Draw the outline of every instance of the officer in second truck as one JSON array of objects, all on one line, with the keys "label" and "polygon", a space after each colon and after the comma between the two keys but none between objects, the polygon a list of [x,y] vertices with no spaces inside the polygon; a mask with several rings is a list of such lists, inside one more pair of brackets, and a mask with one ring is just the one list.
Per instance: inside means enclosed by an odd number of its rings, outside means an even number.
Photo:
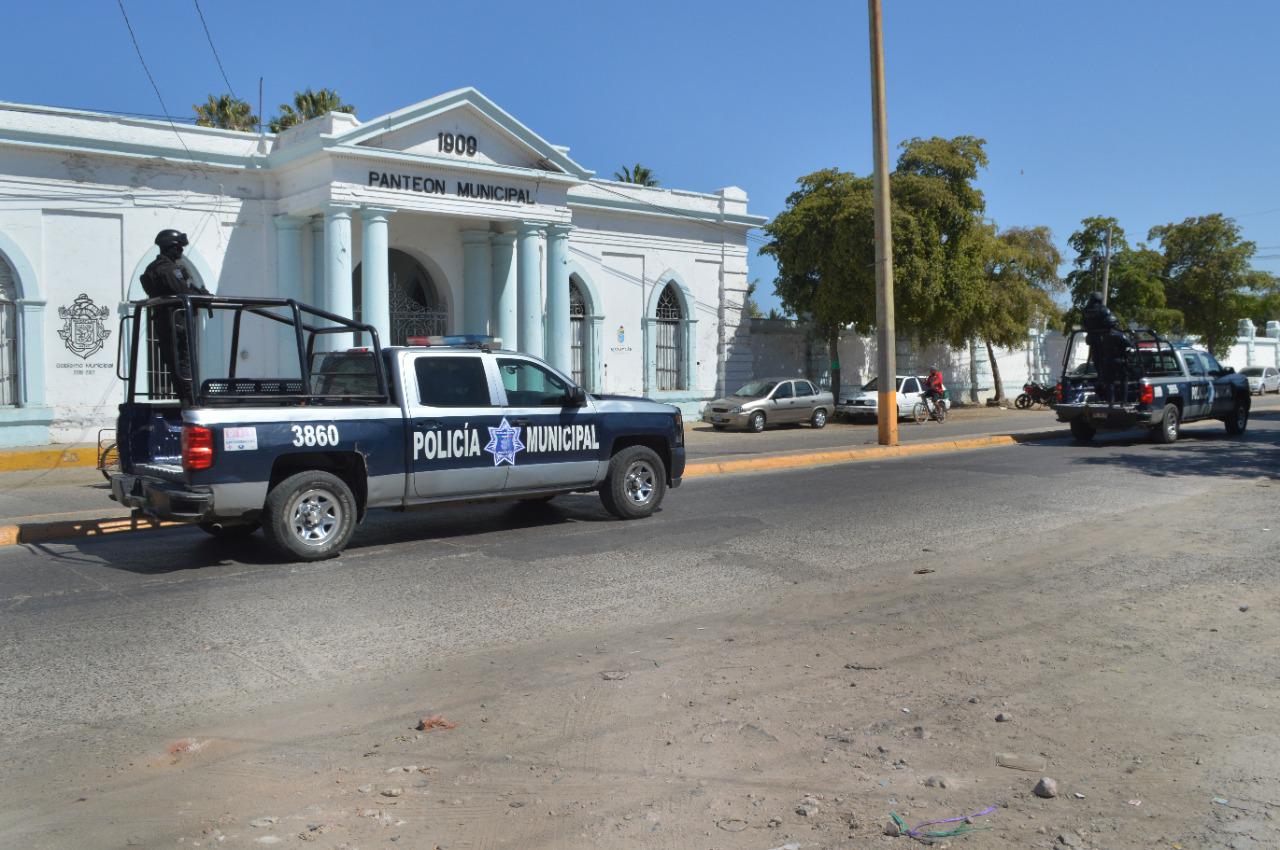
[{"label": "officer in second truck", "polygon": [[[139,279],[148,298],[168,297],[191,294],[209,294],[205,288],[194,281],[189,273],[179,262],[183,254],[183,248],[189,244],[186,234],[174,229],[165,229],[156,234],[155,243],[160,249],[159,256],[149,264]],[[188,401],[191,397],[189,382],[188,341],[185,313],[180,309],[153,310],[151,329],[157,344],[158,353],[165,372],[172,376],[175,390],[180,398]]]},{"label": "officer in second truck", "polygon": [[1082,321],[1090,351],[1098,376],[1096,389],[1099,395],[1105,395],[1110,403],[1115,403],[1115,384],[1126,380],[1126,357],[1129,347],[1129,340],[1120,327],[1119,321],[1103,301],[1101,293],[1095,292],[1090,295],[1082,311]]}]

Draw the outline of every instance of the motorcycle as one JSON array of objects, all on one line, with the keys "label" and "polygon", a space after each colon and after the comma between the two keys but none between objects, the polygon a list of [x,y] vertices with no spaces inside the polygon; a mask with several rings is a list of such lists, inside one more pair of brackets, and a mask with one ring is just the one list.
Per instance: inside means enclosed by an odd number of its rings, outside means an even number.
[{"label": "motorcycle", "polygon": [[1048,384],[1041,384],[1034,382],[1029,382],[1023,386],[1023,392],[1015,400],[1015,408],[1020,409],[1028,409],[1035,405],[1051,406],[1054,402],[1054,387]]}]

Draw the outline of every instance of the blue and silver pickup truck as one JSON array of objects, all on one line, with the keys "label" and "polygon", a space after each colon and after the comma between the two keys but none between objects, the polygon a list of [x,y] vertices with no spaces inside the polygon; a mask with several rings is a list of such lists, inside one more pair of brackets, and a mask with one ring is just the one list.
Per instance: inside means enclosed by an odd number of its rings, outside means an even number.
[{"label": "blue and silver pickup truck", "polygon": [[1068,337],[1061,376],[1055,390],[1057,420],[1068,423],[1073,437],[1080,442],[1089,443],[1098,431],[1147,428],[1155,441],[1169,443],[1177,441],[1183,423],[1214,418],[1224,422],[1228,434],[1239,436],[1245,432],[1252,404],[1247,379],[1230,368],[1223,368],[1209,352],[1181,344],[1173,344],[1150,329],[1132,329],[1121,333],[1124,345],[1118,345],[1109,363],[1092,345],[1087,359],[1076,364],[1075,347],[1084,332],[1076,330]]},{"label": "blue and silver pickup truck", "polygon": [[[193,295],[136,302],[122,321],[121,340],[130,346],[122,375],[128,391],[116,428],[122,470],[111,479],[112,498],[148,517],[194,523],[216,537],[244,536],[261,527],[267,540],[291,559],[318,560],[339,555],[369,509],[484,500],[546,501],[563,494],[596,490],[608,512],[625,520],[649,516],[660,506],[666,490],[680,485],[685,463],[682,418],[678,408],[640,398],[590,395],[543,361],[474,337],[410,339],[424,344],[381,348],[374,328],[290,300]],[[236,374],[247,339],[257,349],[274,350],[278,366],[257,375]],[[225,345],[229,325],[230,351],[211,368],[201,368],[201,354]],[[170,344],[176,356],[163,357],[162,344]]]}]

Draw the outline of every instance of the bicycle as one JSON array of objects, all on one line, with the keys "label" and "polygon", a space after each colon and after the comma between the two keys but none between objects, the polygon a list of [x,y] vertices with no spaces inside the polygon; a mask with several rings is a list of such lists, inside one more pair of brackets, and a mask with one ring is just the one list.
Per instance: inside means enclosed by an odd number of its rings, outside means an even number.
[{"label": "bicycle", "polygon": [[916,423],[923,423],[931,416],[939,423],[945,422],[946,416],[946,405],[940,401],[935,402],[928,396],[923,396],[913,407],[913,417]]}]

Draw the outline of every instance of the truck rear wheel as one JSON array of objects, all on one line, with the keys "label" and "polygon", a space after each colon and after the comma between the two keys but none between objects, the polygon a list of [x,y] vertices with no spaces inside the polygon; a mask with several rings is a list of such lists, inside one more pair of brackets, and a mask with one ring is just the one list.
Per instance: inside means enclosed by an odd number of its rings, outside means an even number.
[{"label": "truck rear wheel", "polygon": [[345,548],[354,530],[357,512],[355,500],[350,488],[339,478],[327,472],[313,470],[292,475],[273,487],[266,499],[263,521],[264,534],[269,542],[284,554],[297,560],[316,561],[337,556]]},{"label": "truck rear wheel", "polygon": [[1226,430],[1229,435],[1237,436],[1242,435],[1245,431],[1247,426],[1249,415],[1249,404],[1247,399],[1237,398],[1232,414],[1225,420]]},{"label": "truck rear wheel", "polygon": [[1096,431],[1093,427],[1086,422],[1079,420],[1072,420],[1069,425],[1072,436],[1077,442],[1086,443],[1091,442],[1094,438]]},{"label": "truck rear wheel", "polygon": [[1166,404],[1159,424],[1152,429],[1152,436],[1158,443],[1171,444],[1177,441],[1180,431],[1180,412],[1176,405]]},{"label": "truck rear wheel", "polygon": [[606,478],[600,489],[601,501],[608,512],[621,519],[636,519],[650,516],[661,503],[666,489],[666,471],[661,459],[653,450],[643,446],[633,446],[620,451],[612,457]]}]

